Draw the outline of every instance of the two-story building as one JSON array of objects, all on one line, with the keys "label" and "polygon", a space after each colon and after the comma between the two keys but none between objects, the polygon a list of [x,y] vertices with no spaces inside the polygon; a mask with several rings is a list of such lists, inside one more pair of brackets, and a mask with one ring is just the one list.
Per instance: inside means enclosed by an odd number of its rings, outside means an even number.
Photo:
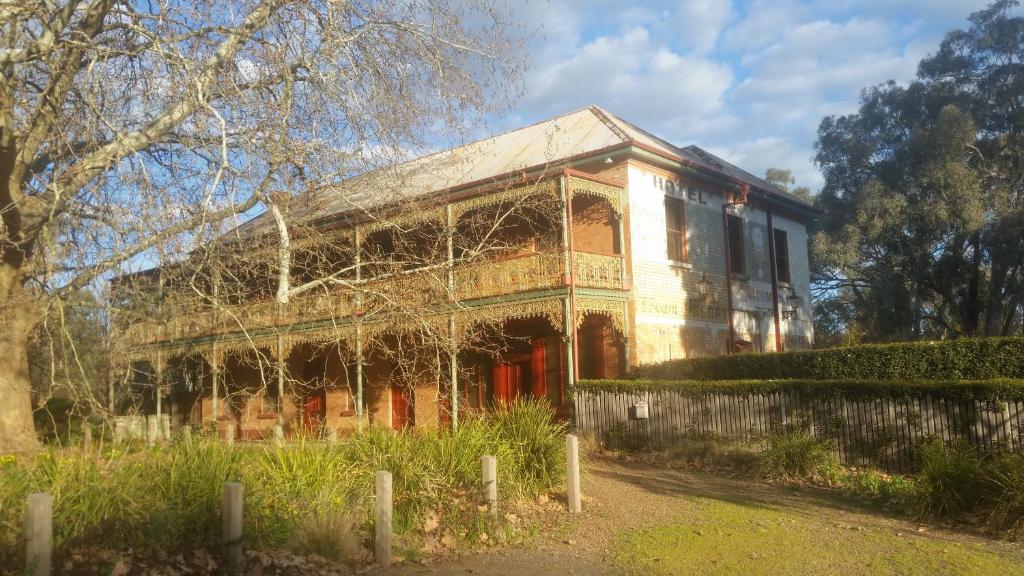
[{"label": "two-story building", "polygon": [[[520,129],[311,191],[282,203],[292,227],[291,287],[302,287],[283,305],[273,299],[279,236],[268,213],[232,232],[219,253],[240,263],[214,269],[196,260],[117,279],[114,292],[124,294],[114,336],[132,367],[133,389],[144,391],[141,411],[170,413],[175,423],[231,422],[244,437],[262,437],[279,421],[290,431],[350,430],[369,423],[392,427],[444,425],[462,414],[526,396],[547,398],[562,415],[571,414],[571,390],[577,379],[621,377],[634,365],[695,356],[805,348],[812,344],[806,223],[818,213],[813,207],[694,145],[681,149],[594,106]],[[244,258],[262,250],[270,255],[263,273]],[[161,295],[144,304],[137,287],[147,284]]]}]

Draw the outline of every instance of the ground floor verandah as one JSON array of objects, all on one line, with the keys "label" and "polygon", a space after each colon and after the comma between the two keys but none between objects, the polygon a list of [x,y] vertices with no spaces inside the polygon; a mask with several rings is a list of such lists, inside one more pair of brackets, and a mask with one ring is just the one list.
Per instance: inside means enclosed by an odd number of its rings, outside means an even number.
[{"label": "ground floor verandah", "polygon": [[513,305],[516,312],[464,334],[459,346],[449,347],[442,338],[435,341],[408,334],[364,331],[357,342],[350,338],[325,339],[321,330],[304,339],[301,333],[279,334],[273,339],[250,338],[231,345],[227,339],[185,347],[166,346],[132,354],[127,394],[122,395],[118,412],[169,415],[172,427],[216,427],[222,436],[230,427],[239,439],[271,438],[275,425],[280,424],[286,436],[346,434],[367,425],[395,429],[451,426],[452,420],[524,398],[546,399],[560,417],[571,418],[571,389],[577,378],[620,377],[626,364],[625,301],[586,301],[571,315],[568,298]]}]

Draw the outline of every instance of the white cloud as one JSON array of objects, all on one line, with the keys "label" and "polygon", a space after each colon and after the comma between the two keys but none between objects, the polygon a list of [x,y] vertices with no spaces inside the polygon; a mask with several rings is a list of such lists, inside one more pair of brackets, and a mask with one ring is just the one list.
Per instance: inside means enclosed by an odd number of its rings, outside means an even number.
[{"label": "white cloud", "polygon": [[823,183],[822,177],[812,162],[813,150],[809,145],[801,145],[788,138],[780,137],[765,137],[738,143],[732,147],[711,147],[710,151],[754,174],[763,177],[767,168],[791,169],[797,186],[807,186],[813,191],[818,190]]},{"label": "white cloud", "polygon": [[580,47],[574,54],[537,70],[526,80],[530,92],[524,100],[525,107],[538,111],[541,116],[559,113],[591,104],[600,104],[640,124],[656,130],[669,126],[677,133],[689,125],[699,123],[705,115],[717,113],[724,106],[724,95],[732,83],[732,74],[728,66],[694,55],[681,54],[655,42],[645,28],[633,27],[616,36],[599,37]]},{"label": "white cloud", "polygon": [[816,188],[822,183],[811,159],[817,127],[823,116],[855,112],[861,90],[894,78],[898,83],[913,79],[919,60],[936,49],[946,31],[967,26],[966,15],[985,6],[989,0],[737,0],[651,0],[629,3],[606,0],[530,0],[522,6],[526,23],[543,22],[537,41],[529,46],[535,62],[525,81],[527,93],[507,127],[524,124],[596,103],[656,134],[678,144],[696,144],[715,151],[758,176],[768,167],[791,168],[800,184]]}]

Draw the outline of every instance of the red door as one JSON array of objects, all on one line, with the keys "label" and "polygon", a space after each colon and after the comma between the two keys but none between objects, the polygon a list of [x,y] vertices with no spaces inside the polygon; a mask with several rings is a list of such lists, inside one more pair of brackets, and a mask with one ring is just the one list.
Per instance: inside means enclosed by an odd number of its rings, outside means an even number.
[{"label": "red door", "polygon": [[514,402],[522,393],[524,376],[528,377],[529,365],[528,361],[519,360],[511,362],[503,362],[496,365],[494,369],[494,400],[496,404],[504,403],[506,404]]},{"label": "red door", "polygon": [[544,398],[547,393],[545,373],[546,368],[545,361],[545,340],[542,338],[538,338],[531,341],[530,368],[530,373],[531,395],[535,398]]},{"label": "red door", "polygon": [[414,405],[410,401],[409,393],[401,388],[396,386],[391,386],[391,393],[392,415],[392,427],[397,430],[406,428],[413,424],[413,419],[411,416]]},{"label": "red door", "polygon": [[303,417],[304,431],[308,434],[312,434],[318,432],[322,426],[326,415],[325,391],[321,390],[313,393],[306,397],[303,406]]}]

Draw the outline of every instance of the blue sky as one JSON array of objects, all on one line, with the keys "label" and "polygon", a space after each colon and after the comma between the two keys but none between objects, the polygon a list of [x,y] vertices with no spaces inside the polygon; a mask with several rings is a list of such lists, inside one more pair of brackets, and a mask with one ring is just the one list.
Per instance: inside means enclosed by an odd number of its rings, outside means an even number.
[{"label": "blue sky", "polygon": [[892,79],[903,84],[914,77],[918,60],[936,50],[946,30],[967,27],[966,16],[986,6],[989,0],[831,0],[823,3],[791,0],[685,0],[680,2],[585,0],[524,0],[514,4],[518,18],[537,33],[528,44],[533,65],[524,78],[526,92],[513,111],[495,124],[498,129],[513,128],[595,103],[678,145],[699,144],[760,176],[767,167],[791,168],[799,183],[816,191],[823,181],[812,162],[815,133],[822,116],[855,112],[860,89]]}]

